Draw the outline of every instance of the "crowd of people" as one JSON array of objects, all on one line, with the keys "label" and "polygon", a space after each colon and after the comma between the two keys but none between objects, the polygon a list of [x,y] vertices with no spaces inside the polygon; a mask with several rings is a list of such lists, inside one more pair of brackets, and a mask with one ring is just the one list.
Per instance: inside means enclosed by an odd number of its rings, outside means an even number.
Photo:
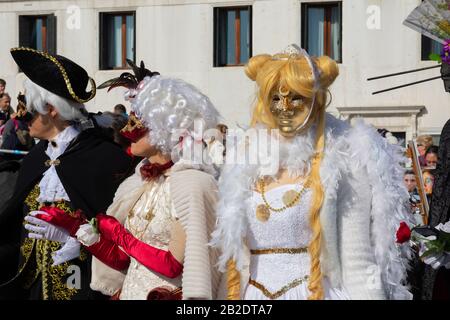
[{"label": "crowd of people", "polygon": [[[312,57],[303,49],[292,45],[280,53],[258,55],[251,58],[245,68],[246,76],[258,86],[256,103],[252,108],[252,121],[247,129],[231,130],[221,123],[223,119],[208,97],[186,81],[165,76],[129,62],[134,74],[128,73],[97,86],[82,67],[67,58],[27,48],[13,48],[10,53],[26,77],[16,111],[11,108],[5,81],[0,81],[0,98],[2,143],[0,157],[0,258],[4,270],[0,275],[0,298],[48,300],[105,299],[124,300],[209,299],[261,300],[272,299],[318,300],[379,299],[408,299],[424,297],[422,283],[431,291],[429,298],[444,298],[450,287],[445,272],[426,281],[415,281],[425,277],[425,263],[408,232],[418,224],[414,212],[418,197],[416,175],[411,171],[403,171],[404,151],[387,132],[378,131],[361,120],[352,125],[327,114],[328,89],[339,75],[338,64],[327,56]],[[131,106],[129,113],[120,101],[111,112],[89,113],[84,104],[95,96],[96,89],[118,87],[126,87],[125,99]],[[439,151],[427,137],[418,137],[421,164],[430,175],[428,184],[432,185],[433,178],[442,186],[442,178]],[[446,224],[445,212],[436,212],[430,212]],[[262,141],[269,141],[270,148],[260,149]]]}]

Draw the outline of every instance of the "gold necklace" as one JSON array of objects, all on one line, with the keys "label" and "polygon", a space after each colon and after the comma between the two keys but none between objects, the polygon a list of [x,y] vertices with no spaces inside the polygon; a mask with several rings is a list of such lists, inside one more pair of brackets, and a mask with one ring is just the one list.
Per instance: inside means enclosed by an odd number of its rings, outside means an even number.
[{"label": "gold necklace", "polygon": [[147,210],[145,215],[142,219],[146,220],[146,224],[144,228],[142,230],[138,230],[138,228],[133,227],[133,225],[131,221],[134,217],[136,213],[135,211],[135,207],[137,204],[141,199],[145,193],[149,191],[150,190],[145,190],[139,197],[132,207],[132,208],[129,212],[127,219],[129,230],[136,238],[142,241],[143,236],[152,221],[154,217],[154,215],[153,211],[155,207],[156,203],[156,198],[158,198],[157,192],[160,190],[155,190],[154,197],[150,200],[151,202],[151,206],[149,210]]},{"label": "gold necklace", "polygon": [[310,179],[308,178],[303,186],[303,188],[298,192],[294,190],[290,190],[284,193],[282,199],[284,206],[280,208],[275,208],[270,205],[265,196],[265,184],[263,179],[260,179],[259,183],[261,192],[261,196],[263,200],[264,204],[258,205],[256,209],[256,217],[259,221],[264,222],[268,221],[272,212],[270,211],[278,213],[282,212],[288,208],[292,207],[298,203],[303,195],[310,186]]}]

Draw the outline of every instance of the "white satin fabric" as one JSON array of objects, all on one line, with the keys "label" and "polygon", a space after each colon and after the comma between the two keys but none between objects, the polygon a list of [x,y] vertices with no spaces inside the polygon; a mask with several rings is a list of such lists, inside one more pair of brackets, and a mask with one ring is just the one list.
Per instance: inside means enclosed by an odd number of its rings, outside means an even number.
[{"label": "white satin fabric", "polygon": [[[175,220],[175,213],[170,195],[168,178],[162,175],[158,180],[149,182],[144,185],[141,196],[132,208],[128,217],[125,223],[125,227],[136,237],[140,240],[159,249],[168,250],[170,238],[170,229],[172,224]],[[165,286],[174,289],[181,286],[181,275],[174,279],[171,279],[149,269],[131,257],[131,262],[123,284],[122,291],[120,297],[121,300],[146,300],[149,292],[156,287]]]}]

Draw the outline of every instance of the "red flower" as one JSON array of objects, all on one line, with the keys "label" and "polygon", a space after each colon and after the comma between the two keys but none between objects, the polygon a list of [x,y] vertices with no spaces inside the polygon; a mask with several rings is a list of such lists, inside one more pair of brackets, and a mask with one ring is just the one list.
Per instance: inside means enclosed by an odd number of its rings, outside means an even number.
[{"label": "red flower", "polygon": [[400,226],[396,233],[396,238],[397,238],[396,242],[400,244],[401,244],[409,240],[411,236],[411,231],[407,224],[405,222],[401,222],[400,225]]}]

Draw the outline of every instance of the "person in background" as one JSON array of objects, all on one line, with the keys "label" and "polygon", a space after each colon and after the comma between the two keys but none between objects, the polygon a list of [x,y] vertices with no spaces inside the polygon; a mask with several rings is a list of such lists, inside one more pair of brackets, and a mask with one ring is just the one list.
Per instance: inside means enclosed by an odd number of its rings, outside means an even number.
[{"label": "person in background", "polygon": [[[17,98],[18,102],[17,108],[17,112],[11,115],[11,117],[0,130],[1,140],[0,149],[16,150],[23,151],[29,151],[35,145],[35,141],[30,135],[28,126],[32,116],[27,110],[26,107],[25,96],[20,93]],[[18,160],[23,159],[24,155],[0,153],[0,159],[5,160]]]},{"label": "person in background", "polygon": [[11,99],[8,93],[0,93],[0,126],[2,126],[10,119],[12,114],[14,113],[14,111],[10,104],[11,100]]},{"label": "person in background", "polygon": [[124,115],[107,111],[108,112],[98,113],[97,114],[102,116],[101,121],[97,121],[98,123],[103,129],[106,135],[107,135],[117,144],[121,146],[124,151],[131,145],[131,141],[122,135],[120,132],[126,125],[128,120]]},{"label": "person in background", "polygon": [[416,140],[419,153],[419,162],[421,167],[427,166],[426,165],[425,154],[427,149],[431,146],[433,145],[433,143],[432,136],[428,135],[419,135]]},{"label": "person in background", "polygon": [[411,210],[411,212],[414,216],[415,220],[417,224],[422,224],[423,222],[422,217],[420,214],[420,206],[419,208],[420,201],[420,197],[417,188],[417,183],[415,175],[413,171],[411,170],[406,170],[404,174],[404,176],[403,180],[409,194],[410,198],[409,198]]},{"label": "person in background", "polygon": [[226,154],[226,136],[228,128],[225,124],[218,124],[216,127],[216,135],[214,135],[208,139],[207,144],[208,153],[213,162],[213,164],[219,168],[224,164],[224,158]]},{"label": "person in background", "polygon": [[106,135],[118,145],[132,158],[131,163],[129,169],[124,177],[128,177],[134,173],[136,166],[140,163],[143,158],[138,156],[133,155],[131,152],[131,143],[132,141],[122,134],[121,130],[126,126],[128,122],[128,118],[122,114],[118,114],[111,112],[103,112],[101,117],[103,122],[99,124]]},{"label": "person in background", "polygon": [[117,104],[114,108],[114,113],[117,114],[124,115],[122,116],[128,117],[127,110],[126,112],[126,107],[122,104]]},{"label": "person in background", "polygon": [[430,199],[433,191],[433,187],[435,178],[434,176],[437,163],[438,159],[438,153],[439,149],[436,145],[431,145],[426,151],[424,156],[425,160],[426,167],[422,168],[423,172],[424,184],[425,191],[430,201]]},{"label": "person in background", "polygon": [[6,81],[4,79],[0,79],[0,94],[3,94],[5,92],[6,86]]},{"label": "person in background", "polygon": [[417,193],[417,182],[413,171],[409,170],[406,170],[404,176],[404,182],[407,189],[410,194]]},{"label": "person in background", "polygon": [[436,168],[437,163],[438,159],[438,154],[439,150],[438,146],[434,145],[432,145],[426,150],[425,154],[425,158],[426,166],[429,167]]}]

